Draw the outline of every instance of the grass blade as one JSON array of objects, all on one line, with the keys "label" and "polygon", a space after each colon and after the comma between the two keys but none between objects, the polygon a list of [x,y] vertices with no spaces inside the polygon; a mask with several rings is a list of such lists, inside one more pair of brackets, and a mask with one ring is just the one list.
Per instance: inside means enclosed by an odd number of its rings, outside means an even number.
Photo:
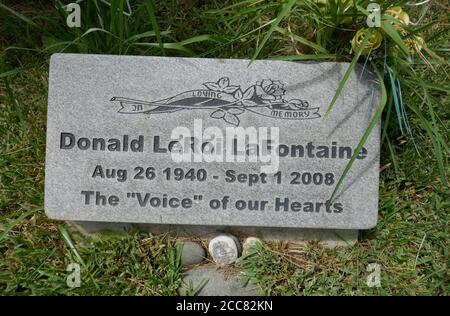
[{"label": "grass blade", "polygon": [[[140,39],[143,38],[156,36],[156,32],[154,31],[149,31],[145,32],[142,32],[144,33],[134,35],[130,37],[124,41],[125,43],[130,42],[132,42]],[[165,31],[160,33],[162,35],[168,35],[172,32],[168,31]]]},{"label": "grass blade", "polygon": [[337,58],[337,56],[332,54],[303,54],[299,55],[279,56],[272,57],[268,59],[270,60],[274,60],[293,61],[316,60],[330,59],[334,59],[333,60]]},{"label": "grass blade", "polygon": [[219,45],[213,49],[199,55],[196,57],[202,57],[213,54],[214,53],[221,50],[226,46],[228,46],[238,42],[243,39],[250,35],[271,24],[275,20],[272,20],[268,22],[262,25],[261,25],[254,29],[231,40],[230,40],[223,44]]},{"label": "grass blade", "polygon": [[240,6],[244,6],[248,4],[249,4],[249,6],[255,5],[259,3],[265,1],[263,0],[257,0],[259,1],[251,0],[245,0],[219,9],[210,9],[204,12],[207,14],[211,14],[226,13],[232,9]]},{"label": "grass blade", "polygon": [[364,38],[361,44],[351,62],[351,63],[348,68],[339,84],[335,94],[331,102],[326,111],[325,116],[326,117],[332,109],[343,89],[359,58],[364,48],[367,41],[370,37],[372,34],[373,30],[369,29]]},{"label": "grass blade", "polygon": [[[189,56],[193,56],[195,55],[194,52],[185,47],[179,43],[163,43],[163,47],[166,49],[170,49],[180,51],[184,53],[191,55]],[[159,44],[157,43],[135,43],[132,45],[138,46],[157,47],[159,47]]]},{"label": "grass blade", "polygon": [[325,48],[306,39],[305,38],[292,33],[277,26],[273,28],[276,29],[274,30],[284,35],[289,36],[294,40],[300,42],[300,43],[312,48],[317,51],[324,54],[327,54],[328,52]]},{"label": "grass blade", "polygon": [[0,241],[2,241],[9,232],[18,224],[27,217],[38,210],[39,209],[32,209],[22,214],[12,221],[12,223],[3,230],[2,234],[0,234]]},{"label": "grass blade", "polygon": [[90,278],[97,290],[99,290],[99,287],[92,275],[89,271],[85,263],[78,252],[69,234],[66,229],[62,226],[61,227],[60,225],[59,230],[60,233],[63,238],[63,240],[69,248],[70,250],[75,256],[80,263],[86,270]]},{"label": "grass blade", "polygon": [[393,165],[394,169],[394,173],[397,178],[400,173],[396,155],[390,139],[386,134],[386,141]]},{"label": "grass blade", "polygon": [[268,40],[273,32],[274,32],[276,28],[281,21],[290,11],[293,6],[296,2],[296,0],[290,0],[285,4],[284,4],[276,19],[275,19],[270,28],[265,35],[262,41],[258,47],[251,60],[249,64],[249,65],[256,59]]},{"label": "grass blade", "polygon": [[409,50],[408,49],[401,38],[399,34],[392,26],[389,22],[385,21],[381,21],[381,27],[386,34],[393,40],[406,56],[410,55],[409,54]]},{"label": "grass blade", "polygon": [[21,70],[22,72],[22,68],[20,68],[22,67],[18,68],[8,71],[4,72],[0,74],[0,79],[8,77],[16,74],[20,72]]},{"label": "grass blade", "polygon": [[391,111],[392,113],[393,98],[393,94],[391,93],[389,97],[387,112],[383,128],[382,130],[381,139],[380,143],[383,143],[387,136],[387,130],[390,119]]},{"label": "grass blade", "polygon": [[79,254],[69,234],[66,229],[62,226],[60,226],[59,229],[60,233],[63,238],[64,241],[69,248],[69,249],[75,256],[80,263],[84,266],[85,264],[83,260]]},{"label": "grass blade", "polygon": [[146,0],[145,3],[150,19],[153,29],[156,35],[157,41],[161,50],[163,55],[165,55],[165,47],[164,47],[159,26],[157,22],[154,7],[153,1],[151,0]]},{"label": "grass blade", "polygon": [[[208,35],[200,35],[185,40],[181,42],[169,43],[163,43],[164,48],[166,49],[170,49],[180,51],[190,55],[193,56],[196,54],[191,50],[184,46],[194,43],[204,41],[211,40],[211,37]],[[135,43],[132,45],[140,46],[159,47],[159,43]]]},{"label": "grass blade", "polygon": [[28,24],[33,27],[38,28],[38,25],[33,21],[27,17],[17,12],[12,9],[11,9],[5,5],[1,3],[0,4],[0,8],[2,8],[9,12],[20,19]]},{"label": "grass blade", "polygon": [[204,41],[213,40],[210,35],[199,35],[187,39],[180,42],[179,44],[183,45],[183,46],[198,42]]},{"label": "grass blade", "polygon": [[347,164],[334,189],[330,198],[330,201],[333,201],[334,198],[345,177],[351,168],[353,164],[371,133],[373,129],[377,123],[380,119],[383,111],[385,107],[387,99],[387,95],[386,88],[383,81],[383,77],[379,73],[374,66],[375,73],[380,81],[381,91],[381,97],[380,102],[375,113],[361,139],[354,151],[352,156],[350,160]]},{"label": "grass blade", "polygon": [[9,81],[7,77],[5,77],[4,80],[6,93],[9,100],[9,101],[16,112],[19,119],[21,125],[23,126],[25,121],[24,115],[21,107],[18,101],[14,96],[13,92],[10,86]]},{"label": "grass blade", "polygon": [[411,108],[420,119],[421,124],[428,134],[432,143],[432,144],[437,161],[437,163],[442,183],[448,187],[448,183],[444,161],[444,155],[441,146],[441,142],[446,142],[441,138],[439,137],[440,133],[436,130],[422,114],[418,107],[413,104],[408,104],[409,108]]}]

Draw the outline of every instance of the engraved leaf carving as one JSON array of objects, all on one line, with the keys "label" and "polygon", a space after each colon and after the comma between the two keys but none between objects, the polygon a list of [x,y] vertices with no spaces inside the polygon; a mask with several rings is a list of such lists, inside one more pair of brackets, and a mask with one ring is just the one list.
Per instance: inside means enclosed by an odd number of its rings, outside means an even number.
[{"label": "engraved leaf carving", "polygon": [[240,122],[239,118],[235,115],[230,113],[226,113],[224,117],[224,119],[226,122],[235,126],[238,126]]},{"label": "engraved leaf carving", "polygon": [[210,90],[215,91],[219,91],[221,90],[219,85],[216,83],[211,82],[210,82],[203,83],[204,86]]},{"label": "engraved leaf carving", "polygon": [[243,97],[244,100],[247,100],[252,98],[255,92],[255,88],[256,87],[252,86],[250,87],[244,92]]},{"label": "engraved leaf carving", "polygon": [[219,119],[224,117],[225,116],[225,112],[223,110],[219,109],[220,110],[217,110],[210,114],[210,117],[215,119]]},{"label": "engraved leaf carving", "polygon": [[229,87],[225,87],[223,90],[223,92],[232,94],[232,93],[236,92],[237,89],[239,89],[239,86],[227,86]]}]

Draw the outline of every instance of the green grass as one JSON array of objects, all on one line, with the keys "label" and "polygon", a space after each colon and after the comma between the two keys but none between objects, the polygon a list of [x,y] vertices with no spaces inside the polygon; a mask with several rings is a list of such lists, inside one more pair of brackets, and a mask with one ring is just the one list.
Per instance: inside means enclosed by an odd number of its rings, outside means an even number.
[{"label": "green grass", "polygon": [[[0,294],[25,295],[85,294],[100,295],[176,295],[181,279],[179,260],[174,254],[174,239],[137,233],[127,236],[106,236],[100,240],[83,237],[63,223],[49,220],[43,210],[46,111],[49,54],[56,51],[91,53],[214,57],[227,58],[264,58],[294,60],[328,60],[351,61],[350,40],[361,24],[345,24],[347,16],[357,22],[363,18],[362,13],[353,7],[347,15],[341,15],[342,8],[336,5],[324,13],[310,1],[225,1],[155,1],[152,6],[150,2],[134,1],[132,18],[118,18],[117,14],[106,6],[101,6],[99,13],[103,22],[102,28],[93,9],[84,8],[82,29],[69,29],[64,26],[64,13],[55,9],[48,1],[10,1],[0,3]],[[448,231],[450,202],[450,190],[447,184],[450,135],[448,129],[450,118],[448,48],[448,8],[436,1],[419,27],[412,29],[410,34],[423,33],[427,44],[426,59],[415,57],[413,63],[401,58],[390,58],[389,65],[402,83],[403,101],[406,105],[418,154],[412,138],[400,133],[388,77],[384,79],[388,94],[383,116],[379,223],[374,229],[362,232],[358,243],[349,247],[326,249],[314,243],[290,248],[281,243],[269,243],[239,263],[238,267],[246,276],[259,284],[265,293],[275,295],[340,294],[381,295],[385,294],[448,295]],[[82,287],[74,289],[66,286],[67,265],[72,262],[81,263]],[[373,262],[381,265],[381,288],[370,288],[366,285],[367,265]],[[124,1],[112,1],[119,9]],[[382,1],[384,8],[394,1]],[[412,11],[412,19],[421,13]],[[381,69],[375,55],[375,67]]]},{"label": "green grass", "polygon": [[[303,247],[287,248],[284,244],[274,243],[258,251],[256,255],[244,260],[240,267],[248,277],[261,285],[267,295],[275,295],[448,295],[448,230],[450,201],[450,192],[448,188],[443,188],[437,170],[425,160],[415,160],[415,149],[404,149],[398,156],[398,175],[392,163],[384,160],[383,165],[390,164],[381,174],[380,193],[380,218],[376,228],[362,232],[359,243],[348,248],[326,249],[313,244]],[[369,274],[366,270],[369,263],[378,263],[381,268],[381,288],[368,287],[366,281]]]}]

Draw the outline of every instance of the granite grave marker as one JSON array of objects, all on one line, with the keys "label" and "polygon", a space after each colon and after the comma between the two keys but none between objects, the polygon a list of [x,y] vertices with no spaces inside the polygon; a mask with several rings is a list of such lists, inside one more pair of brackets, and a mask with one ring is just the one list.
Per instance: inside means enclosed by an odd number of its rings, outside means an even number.
[{"label": "granite grave marker", "polygon": [[340,229],[367,229],[376,225],[378,209],[379,125],[373,131],[333,201],[329,201],[332,191],[374,114],[379,98],[379,86],[374,75],[367,69],[358,68],[352,75],[332,111],[324,118],[325,112],[347,67],[347,63],[323,62],[254,61],[249,68],[247,60],[60,54],[51,56],[49,84],[45,188],[45,211],[51,219],[82,221],[198,225]]}]

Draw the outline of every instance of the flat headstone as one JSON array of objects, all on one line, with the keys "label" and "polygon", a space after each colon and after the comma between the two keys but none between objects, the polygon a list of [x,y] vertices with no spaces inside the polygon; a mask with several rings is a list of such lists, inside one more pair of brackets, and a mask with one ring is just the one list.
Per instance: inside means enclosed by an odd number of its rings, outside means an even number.
[{"label": "flat headstone", "polygon": [[52,56],[50,66],[45,190],[45,209],[49,217],[68,221],[219,226],[348,229],[367,229],[376,225],[378,208],[379,124],[373,131],[344,181],[333,202],[328,201],[337,182],[375,112],[379,98],[379,85],[368,69],[358,68],[351,75],[333,110],[325,118],[325,112],[349,63],[301,63],[281,61],[254,61],[249,68],[246,60],[57,54]]}]

